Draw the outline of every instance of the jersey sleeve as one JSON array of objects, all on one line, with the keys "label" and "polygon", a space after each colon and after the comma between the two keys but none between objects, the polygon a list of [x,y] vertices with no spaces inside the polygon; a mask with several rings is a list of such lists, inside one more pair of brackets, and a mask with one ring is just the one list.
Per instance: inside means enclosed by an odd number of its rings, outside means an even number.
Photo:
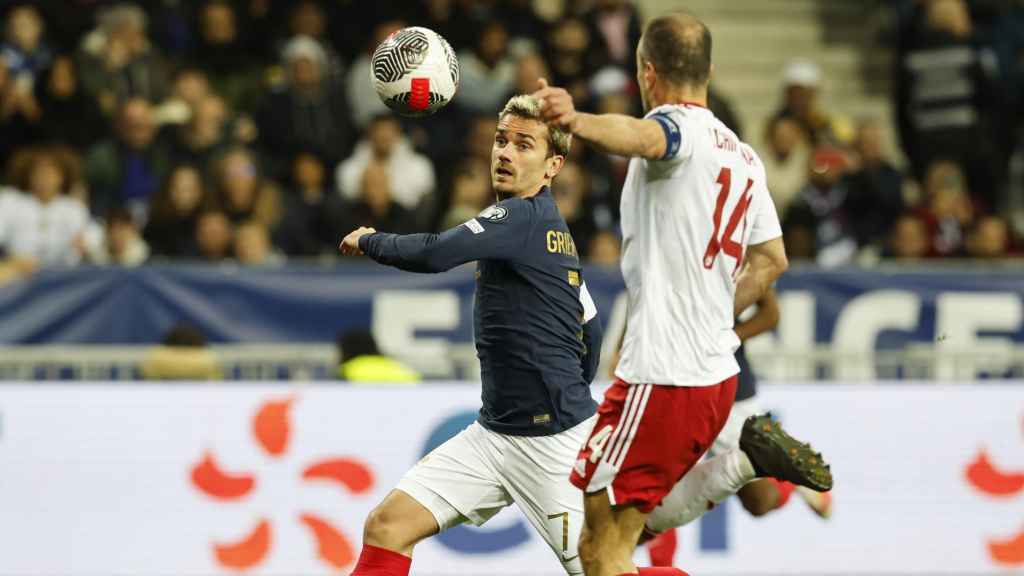
[{"label": "jersey sleeve", "polygon": [[600,362],[600,353],[603,335],[603,328],[597,313],[597,308],[588,290],[585,282],[582,282],[580,292],[580,299],[584,309],[583,322],[583,333],[584,355],[582,361],[583,376],[586,383],[590,383],[595,376]]},{"label": "jersey sleeve", "polygon": [[379,263],[412,272],[433,273],[442,272],[471,261],[492,259],[497,260],[515,260],[521,252],[531,225],[531,214],[523,199],[510,199],[487,208],[476,217],[460,225],[440,233],[425,233],[404,235],[381,233],[370,234],[360,238],[359,247],[368,256]]},{"label": "jersey sleeve", "polygon": [[764,182],[764,171],[761,176],[762,182],[757,185],[751,208],[748,212],[748,218],[751,223],[751,233],[748,241],[748,245],[756,245],[782,236],[781,224],[773,201]]},{"label": "jersey sleeve", "polygon": [[666,150],[660,161],[679,162],[685,161],[692,155],[693,149],[692,140],[686,130],[687,126],[685,113],[677,109],[664,107],[652,111],[646,118],[657,122],[662,129],[666,140]]}]

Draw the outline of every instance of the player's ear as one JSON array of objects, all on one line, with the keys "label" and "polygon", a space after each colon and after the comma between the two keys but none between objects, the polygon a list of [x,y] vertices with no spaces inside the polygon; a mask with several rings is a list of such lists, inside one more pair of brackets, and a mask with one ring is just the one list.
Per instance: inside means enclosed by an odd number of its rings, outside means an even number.
[{"label": "player's ear", "polygon": [[548,157],[546,161],[547,164],[545,173],[545,177],[549,180],[553,179],[561,170],[565,163],[565,156],[557,154]]}]

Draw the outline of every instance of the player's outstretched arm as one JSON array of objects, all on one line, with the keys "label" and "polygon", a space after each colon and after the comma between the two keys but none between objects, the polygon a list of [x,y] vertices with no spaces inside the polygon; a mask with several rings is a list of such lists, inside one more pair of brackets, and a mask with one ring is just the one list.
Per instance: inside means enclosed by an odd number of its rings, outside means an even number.
[{"label": "player's outstretched arm", "polygon": [[607,153],[630,157],[642,157],[648,159],[663,159],[668,149],[668,137],[662,124],[652,119],[641,119],[619,114],[593,114],[577,112],[570,94],[563,88],[548,86],[545,79],[540,79],[540,88],[532,95],[541,102],[545,120],[566,129],[571,133]]},{"label": "player's outstretched arm", "polygon": [[737,324],[734,330],[739,338],[743,341],[773,329],[779,324],[780,312],[776,293],[774,288],[769,288],[761,299],[757,300],[757,311],[749,319]]},{"label": "player's outstretched arm", "polygon": [[364,254],[379,263],[410,272],[431,273],[443,272],[462,264],[480,259],[510,259],[516,256],[519,246],[524,240],[526,234],[518,234],[517,230],[525,220],[524,215],[517,213],[510,203],[503,203],[505,217],[501,221],[472,219],[463,224],[440,233],[421,233],[404,235],[381,233],[369,228],[361,228],[347,235],[339,247],[343,254],[352,255]]},{"label": "player's outstretched arm", "polygon": [[734,303],[734,315],[738,316],[742,311],[762,298],[778,278],[788,267],[788,263],[782,237],[780,236],[762,243],[749,245],[737,282]]}]

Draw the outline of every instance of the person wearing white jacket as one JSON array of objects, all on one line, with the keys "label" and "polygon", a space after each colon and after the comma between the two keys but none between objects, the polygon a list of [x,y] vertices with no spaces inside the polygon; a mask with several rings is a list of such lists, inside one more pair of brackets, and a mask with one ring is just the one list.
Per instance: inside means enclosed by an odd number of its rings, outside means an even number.
[{"label": "person wearing white jacket", "polygon": [[362,179],[367,166],[374,160],[386,165],[394,201],[409,210],[415,210],[423,198],[434,190],[436,182],[433,166],[427,157],[416,152],[407,138],[403,135],[401,125],[395,117],[387,114],[375,117],[367,128],[365,136],[357,145],[353,154],[338,165],[336,172],[336,185],[342,197],[349,201],[357,201],[360,196]]}]

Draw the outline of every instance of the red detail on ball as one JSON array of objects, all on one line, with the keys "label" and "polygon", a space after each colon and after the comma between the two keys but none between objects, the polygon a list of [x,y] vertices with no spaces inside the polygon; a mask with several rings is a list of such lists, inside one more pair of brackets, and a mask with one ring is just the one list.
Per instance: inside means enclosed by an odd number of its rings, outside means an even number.
[{"label": "red detail on ball", "polygon": [[413,78],[411,81],[411,91],[409,104],[412,109],[421,111],[425,110],[429,107],[430,93],[429,78]]}]

